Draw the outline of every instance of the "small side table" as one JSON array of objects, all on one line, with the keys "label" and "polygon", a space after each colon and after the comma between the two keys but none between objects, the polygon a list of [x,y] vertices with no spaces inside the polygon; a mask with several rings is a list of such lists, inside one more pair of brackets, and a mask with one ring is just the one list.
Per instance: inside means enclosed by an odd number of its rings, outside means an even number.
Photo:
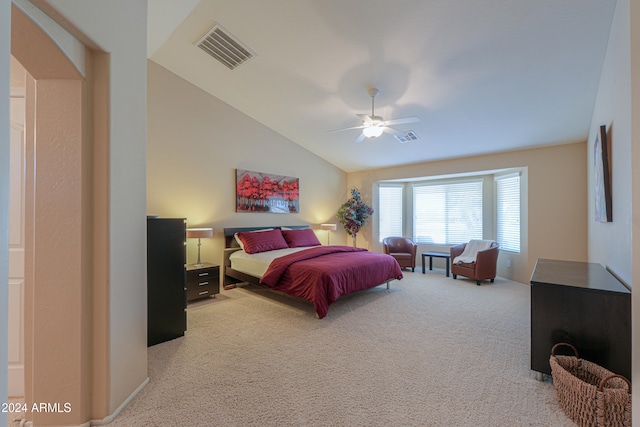
[{"label": "small side table", "polygon": [[422,273],[425,274],[425,259],[428,255],[429,259],[429,270],[432,270],[432,262],[434,257],[439,258],[444,258],[446,265],[446,277],[449,277],[450,273],[450,253],[433,251],[428,252],[424,252],[420,255],[422,255]]},{"label": "small side table", "polygon": [[213,296],[213,297],[220,292],[219,287],[219,275],[220,269],[218,265],[207,263],[203,263],[199,266],[194,264],[187,265],[186,273],[187,279],[187,301],[190,302],[197,299]]}]

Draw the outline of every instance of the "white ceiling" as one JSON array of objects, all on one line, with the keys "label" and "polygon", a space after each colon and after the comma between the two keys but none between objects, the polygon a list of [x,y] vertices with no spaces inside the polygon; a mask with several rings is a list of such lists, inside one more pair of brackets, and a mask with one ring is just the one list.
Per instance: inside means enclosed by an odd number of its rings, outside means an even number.
[{"label": "white ceiling", "polygon": [[[149,0],[149,55],[150,59],[347,172],[538,146],[585,141],[587,136],[616,0],[200,0]],[[377,86],[376,114],[388,119],[418,115],[420,123],[395,126],[400,130],[414,130],[421,139],[402,144],[389,134],[354,145],[359,129],[329,134],[329,130],[361,124],[355,114],[372,112],[368,88]],[[256,58],[231,71],[192,44],[217,21],[258,54]]]}]

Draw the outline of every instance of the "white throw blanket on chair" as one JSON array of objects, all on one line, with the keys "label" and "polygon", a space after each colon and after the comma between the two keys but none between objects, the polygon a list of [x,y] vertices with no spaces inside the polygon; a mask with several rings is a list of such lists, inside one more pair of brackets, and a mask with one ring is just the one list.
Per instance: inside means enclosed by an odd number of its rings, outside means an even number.
[{"label": "white throw blanket on chair", "polygon": [[457,264],[464,263],[475,263],[476,261],[477,252],[484,250],[489,249],[494,241],[495,240],[470,240],[463,251],[458,257],[454,258],[453,263]]}]

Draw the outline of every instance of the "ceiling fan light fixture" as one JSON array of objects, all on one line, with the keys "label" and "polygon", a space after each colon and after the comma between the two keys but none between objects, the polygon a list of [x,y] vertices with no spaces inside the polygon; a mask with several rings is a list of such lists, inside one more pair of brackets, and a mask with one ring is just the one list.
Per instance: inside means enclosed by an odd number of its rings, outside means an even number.
[{"label": "ceiling fan light fixture", "polygon": [[372,139],[380,136],[383,132],[383,127],[379,126],[368,126],[363,129],[363,134],[367,137]]},{"label": "ceiling fan light fixture", "polygon": [[[402,142],[406,142],[411,139],[401,140],[397,135],[401,135],[404,139],[405,135],[391,126],[398,124],[416,123],[421,120],[417,117],[413,116],[388,120],[384,120],[383,117],[375,115],[375,106],[374,102],[375,98],[378,94],[377,88],[371,88],[367,91],[371,97],[371,115],[365,114],[355,114],[360,118],[363,123],[359,126],[355,126],[329,131],[330,133],[355,129],[362,129],[362,132],[354,142],[359,144],[366,138],[373,139],[379,137],[385,132],[391,133]],[[413,139],[419,139],[417,137]]]}]

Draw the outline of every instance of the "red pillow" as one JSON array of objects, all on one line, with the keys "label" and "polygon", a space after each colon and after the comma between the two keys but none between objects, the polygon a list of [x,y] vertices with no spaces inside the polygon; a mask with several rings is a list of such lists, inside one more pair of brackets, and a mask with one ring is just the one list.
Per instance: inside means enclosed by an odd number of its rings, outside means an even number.
[{"label": "red pillow", "polygon": [[269,231],[259,232],[241,232],[237,233],[238,238],[242,241],[245,253],[252,254],[273,250],[288,248],[288,245],[284,238],[280,229],[274,229]]},{"label": "red pillow", "polygon": [[290,230],[282,230],[282,233],[289,247],[293,248],[298,247],[302,247],[317,246],[321,245],[315,233],[309,228],[304,229]]}]

